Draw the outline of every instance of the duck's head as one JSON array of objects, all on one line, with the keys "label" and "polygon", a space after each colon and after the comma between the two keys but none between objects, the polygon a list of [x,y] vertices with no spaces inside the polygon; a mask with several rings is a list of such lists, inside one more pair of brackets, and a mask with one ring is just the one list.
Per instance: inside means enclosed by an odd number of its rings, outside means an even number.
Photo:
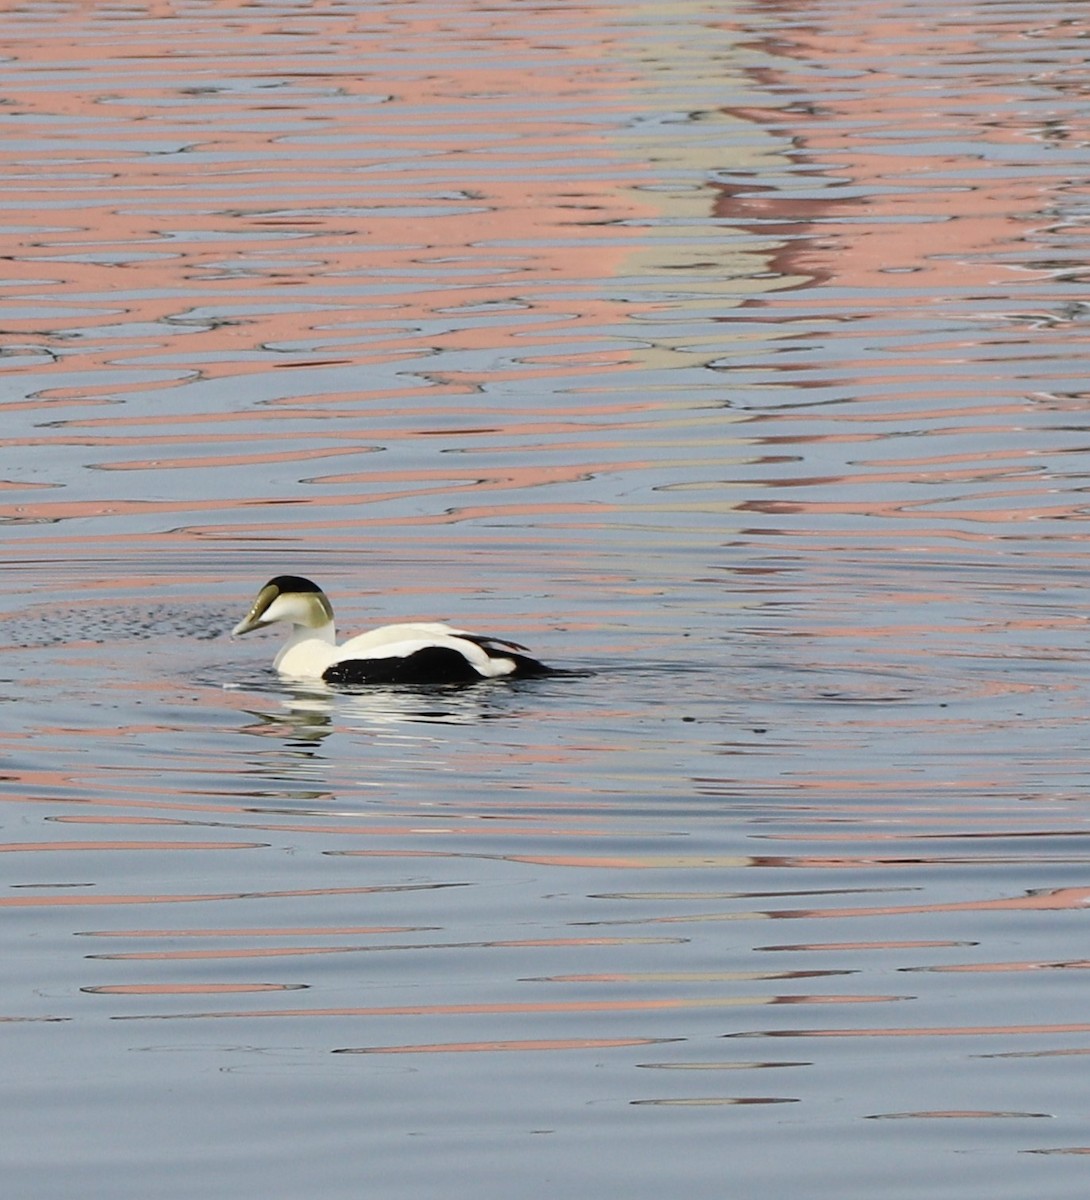
[{"label": "duck's head", "polygon": [[284,621],[298,627],[317,629],[333,623],[333,613],[329,600],[321,589],[311,581],[301,576],[276,576],[262,587],[246,617],[233,628],[232,635],[236,636],[247,633],[257,628]]}]

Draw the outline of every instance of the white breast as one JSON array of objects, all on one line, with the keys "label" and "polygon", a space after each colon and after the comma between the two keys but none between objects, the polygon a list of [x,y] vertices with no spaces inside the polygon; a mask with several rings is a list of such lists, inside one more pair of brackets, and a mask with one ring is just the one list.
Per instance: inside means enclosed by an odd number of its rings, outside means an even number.
[{"label": "white breast", "polygon": [[321,638],[316,638],[309,630],[299,630],[281,648],[274,660],[274,668],[284,674],[301,678],[321,679],[324,672],[332,663],[338,660],[338,648]]}]

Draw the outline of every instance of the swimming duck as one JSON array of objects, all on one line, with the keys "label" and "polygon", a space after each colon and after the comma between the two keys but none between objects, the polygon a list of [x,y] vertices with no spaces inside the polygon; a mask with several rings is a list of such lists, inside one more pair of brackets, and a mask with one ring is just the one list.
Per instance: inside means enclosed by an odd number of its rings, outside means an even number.
[{"label": "swimming duck", "polygon": [[337,645],[332,607],[326,595],[313,581],[297,576],[276,576],[262,587],[246,617],[232,629],[233,637],[282,621],[292,627],[288,638],[274,659],[274,668],[283,675],[338,684],[418,684],[471,682],[487,678],[549,674],[551,669],[526,654],[523,645],[496,637],[478,634],[437,623],[411,623],[382,626]]}]

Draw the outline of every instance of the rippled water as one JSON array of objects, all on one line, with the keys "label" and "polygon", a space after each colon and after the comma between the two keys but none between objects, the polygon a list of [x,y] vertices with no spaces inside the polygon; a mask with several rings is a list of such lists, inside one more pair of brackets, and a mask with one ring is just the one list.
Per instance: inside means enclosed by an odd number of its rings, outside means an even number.
[{"label": "rippled water", "polygon": [[[1075,1198],[1085,1194],[1089,817],[1086,801],[1087,509],[1087,11],[1080,2],[627,4],[321,3],[93,5],[57,0],[0,13],[4,52],[0,301],[2,740],[4,1179],[12,1196],[63,1197],[577,1195]],[[270,672],[275,639],[226,637],[268,575],[291,571],[321,580],[346,631],[393,617],[448,618],[516,639],[575,675],[463,689],[292,692]]]}]

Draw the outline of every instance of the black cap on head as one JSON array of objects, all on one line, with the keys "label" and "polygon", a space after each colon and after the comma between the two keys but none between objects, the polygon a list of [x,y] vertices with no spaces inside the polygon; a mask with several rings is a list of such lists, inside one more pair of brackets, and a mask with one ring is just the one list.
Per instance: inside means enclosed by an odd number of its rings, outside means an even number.
[{"label": "black cap on head", "polygon": [[275,587],[279,593],[320,593],[322,589],[306,578],[290,575],[281,575],[271,579],[265,586],[270,587]]}]

